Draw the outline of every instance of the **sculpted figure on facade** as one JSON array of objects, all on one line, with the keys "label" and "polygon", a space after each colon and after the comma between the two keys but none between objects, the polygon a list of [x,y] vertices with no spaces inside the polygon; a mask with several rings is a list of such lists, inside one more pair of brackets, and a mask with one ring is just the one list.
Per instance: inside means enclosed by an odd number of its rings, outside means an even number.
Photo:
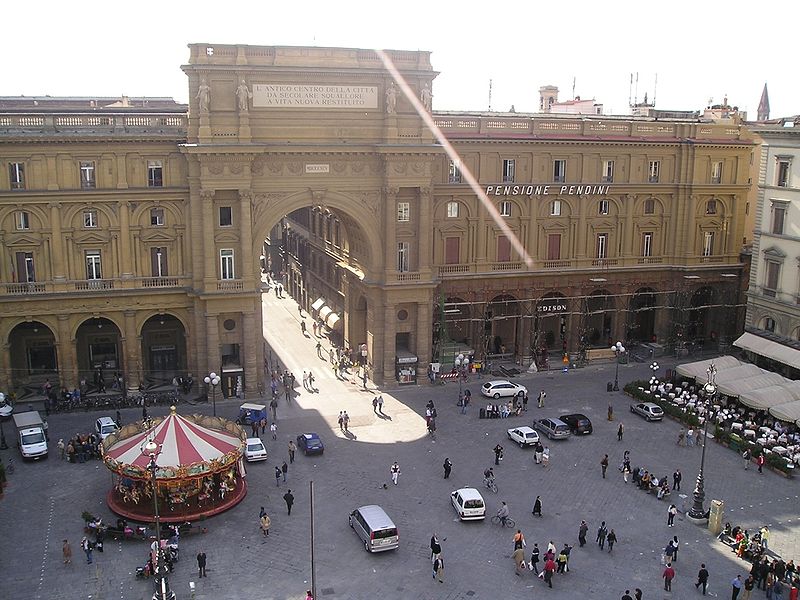
[{"label": "sculpted figure on facade", "polygon": [[244,79],[242,79],[239,85],[236,90],[236,96],[238,100],[238,104],[240,112],[247,112],[249,108],[249,99],[252,98],[252,93],[248,87]]},{"label": "sculpted figure on facade", "polygon": [[198,100],[199,110],[201,114],[207,114],[209,110],[210,98],[210,88],[206,81],[203,77],[197,91],[196,98]]},{"label": "sculpted figure on facade", "polygon": [[432,98],[433,96],[430,88],[428,84],[425,85],[420,92],[420,100],[425,110],[429,112],[432,110]]},{"label": "sculpted figure on facade", "polygon": [[386,110],[387,114],[394,114],[396,110],[397,95],[397,91],[394,82],[391,82],[386,91]]}]

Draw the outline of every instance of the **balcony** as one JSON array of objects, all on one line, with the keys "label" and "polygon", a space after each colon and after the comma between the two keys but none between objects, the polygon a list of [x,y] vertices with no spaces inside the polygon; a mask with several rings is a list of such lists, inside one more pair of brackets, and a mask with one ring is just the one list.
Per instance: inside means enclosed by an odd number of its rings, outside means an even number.
[{"label": "balcony", "polygon": [[92,279],[94,280],[78,281],[74,282],[74,289],[77,291],[101,291],[114,289],[115,285],[114,280],[106,279]]},{"label": "balcony", "polygon": [[491,263],[490,266],[491,271],[496,272],[518,271],[523,269],[523,262],[498,262],[496,263]]},{"label": "balcony", "polygon": [[140,279],[141,287],[146,288],[178,287],[180,283],[180,279],[177,277],[152,277],[150,278],[144,278]]},{"label": "balcony", "polygon": [[548,260],[543,262],[543,269],[564,269],[572,267],[572,260]]},{"label": "balcony", "polygon": [[217,283],[217,291],[240,291],[244,289],[244,280],[219,280]]},{"label": "balcony", "polygon": [[664,261],[662,257],[642,257],[637,260],[637,264],[660,264]]},{"label": "balcony", "polygon": [[5,284],[5,293],[8,295],[12,295],[19,296],[28,295],[43,294],[47,292],[45,283],[35,282],[31,282],[27,283]]},{"label": "balcony", "polygon": [[591,263],[592,267],[600,267],[605,268],[613,266],[617,266],[619,262],[619,259],[597,258],[599,259],[593,259]]},{"label": "balcony", "polygon": [[445,277],[454,275],[458,275],[471,272],[471,267],[467,264],[451,264],[449,265],[444,265],[439,267],[439,273],[441,277]]}]

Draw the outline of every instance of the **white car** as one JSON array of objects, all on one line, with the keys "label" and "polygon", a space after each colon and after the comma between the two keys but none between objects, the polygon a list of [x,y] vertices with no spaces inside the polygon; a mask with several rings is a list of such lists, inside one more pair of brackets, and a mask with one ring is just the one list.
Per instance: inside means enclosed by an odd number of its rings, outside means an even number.
[{"label": "white car", "polygon": [[481,386],[481,392],[484,396],[496,399],[503,397],[512,397],[516,396],[521,392],[527,395],[527,388],[521,385],[513,383],[507,380],[495,380],[493,381],[488,381]]},{"label": "white car", "polygon": [[520,427],[514,428],[507,430],[508,438],[519,445],[521,447],[534,445],[540,440],[538,433],[530,427],[524,426]]},{"label": "white car", "polygon": [[486,509],[484,500],[476,488],[462,488],[451,492],[451,501],[454,508],[458,514],[460,520],[481,520],[485,518]]},{"label": "white car", "polygon": [[95,423],[95,430],[101,440],[103,440],[110,435],[118,432],[119,428],[114,420],[111,417],[105,416],[97,419]]},{"label": "white car", "polygon": [[266,449],[261,439],[256,437],[257,438],[247,438],[246,441],[245,457],[247,462],[265,461],[268,458]]},{"label": "white car", "polygon": [[6,418],[10,417],[13,411],[13,407],[10,402],[8,402],[4,393],[0,392],[0,418]]}]

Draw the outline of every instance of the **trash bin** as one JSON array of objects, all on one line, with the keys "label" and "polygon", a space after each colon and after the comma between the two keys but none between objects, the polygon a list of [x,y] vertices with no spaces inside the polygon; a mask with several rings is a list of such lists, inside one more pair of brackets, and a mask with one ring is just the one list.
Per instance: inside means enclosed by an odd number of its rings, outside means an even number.
[{"label": "trash bin", "polygon": [[607,392],[612,392],[613,390],[613,386],[612,382],[608,382],[607,385]]}]

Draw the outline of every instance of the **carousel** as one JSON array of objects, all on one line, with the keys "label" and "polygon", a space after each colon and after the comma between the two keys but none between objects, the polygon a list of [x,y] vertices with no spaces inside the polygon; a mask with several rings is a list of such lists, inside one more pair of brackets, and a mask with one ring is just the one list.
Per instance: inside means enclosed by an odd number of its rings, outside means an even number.
[{"label": "carousel", "polygon": [[178,522],[195,520],[224,512],[237,504],[245,497],[247,490],[243,457],[246,435],[239,425],[223,418],[198,415],[184,416],[176,414],[174,405],[168,416],[130,424],[105,439],[102,444],[103,461],[112,474],[113,485],[107,496],[107,503],[114,513],[136,521],[151,521],[154,515],[152,475],[148,469],[151,457],[144,452],[144,445],[152,441],[160,446],[156,459],[156,482],[159,517],[162,522]]}]

